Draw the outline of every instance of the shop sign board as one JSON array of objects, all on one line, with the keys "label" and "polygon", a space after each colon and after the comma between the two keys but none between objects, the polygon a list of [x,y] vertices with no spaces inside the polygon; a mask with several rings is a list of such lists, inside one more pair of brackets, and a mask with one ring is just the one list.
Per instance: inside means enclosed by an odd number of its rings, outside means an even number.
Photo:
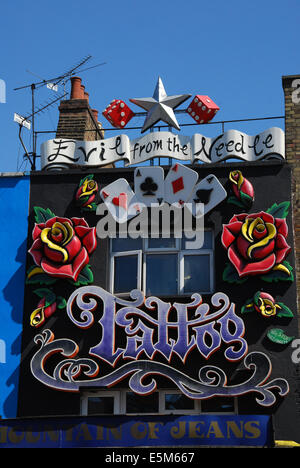
[{"label": "shop sign board", "polygon": [[[204,414],[202,415],[167,415],[130,417],[132,416],[101,416],[58,418],[50,418],[7,420],[0,421],[0,448],[70,448],[107,447],[111,448],[116,447],[167,447],[228,446],[272,446],[272,427],[270,415],[224,415]],[[116,457],[120,452],[119,448],[117,452],[110,451],[109,456]],[[115,458],[109,461],[122,461]]]},{"label": "shop sign board", "polygon": [[160,157],[172,158],[191,163],[218,163],[234,158],[242,161],[253,162],[272,158],[285,159],[285,141],[283,129],[273,127],[261,133],[251,136],[236,130],[230,130],[214,138],[207,137],[201,134],[195,134],[191,136],[186,136],[169,132],[152,132],[131,141],[128,136],[123,134],[111,138],[95,141],[79,141],[72,139],[54,139],[44,142],[41,146],[41,163],[42,169],[60,169],[74,166],[89,167],[100,167],[120,161],[124,161],[126,166],[140,164],[153,158]]}]

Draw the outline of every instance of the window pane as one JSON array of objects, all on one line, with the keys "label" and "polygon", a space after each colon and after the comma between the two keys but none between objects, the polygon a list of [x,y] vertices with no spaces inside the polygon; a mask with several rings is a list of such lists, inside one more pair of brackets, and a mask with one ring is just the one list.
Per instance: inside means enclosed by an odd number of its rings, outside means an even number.
[{"label": "window pane", "polygon": [[108,397],[89,397],[88,400],[88,415],[99,414],[113,414],[114,412],[114,398],[115,397],[112,396]]},{"label": "window pane", "polygon": [[234,398],[230,397],[215,397],[207,400],[203,400],[201,403],[201,411],[204,412],[213,412],[217,413],[224,412],[234,412]]},{"label": "window pane", "polygon": [[112,251],[115,252],[124,252],[132,250],[141,250],[142,248],[142,242],[143,242],[142,238],[133,239],[129,238],[114,238],[116,239],[111,239]]},{"label": "window pane", "polygon": [[166,394],[165,397],[165,409],[168,410],[193,410],[194,408],[194,400],[191,399],[181,394]]},{"label": "window pane", "polygon": [[[213,247],[213,231],[211,230],[204,230],[204,234],[203,245],[201,248],[202,249],[212,249]],[[186,241],[189,242],[193,241],[195,239],[189,239],[184,236],[183,235],[182,244],[182,249],[186,249]]]},{"label": "window pane", "polygon": [[137,289],[138,261],[138,255],[126,255],[124,256],[116,256],[114,259],[114,293],[118,293],[129,292],[133,289]]},{"label": "window pane", "polygon": [[156,254],[150,255],[148,254],[146,258],[146,295],[158,295],[177,294],[178,289],[177,286],[178,282],[177,265],[177,254]]},{"label": "window pane", "polygon": [[143,396],[136,394],[132,392],[126,392],[126,413],[155,413],[159,411],[159,403],[158,392],[155,392],[149,395]]},{"label": "window pane", "polygon": [[184,293],[193,292],[209,292],[211,287],[210,282],[210,255],[184,255]]},{"label": "window pane", "polygon": [[152,238],[153,239],[149,238],[148,241],[148,248],[155,249],[163,249],[167,248],[168,249],[172,248],[176,248],[176,239],[174,238],[160,238],[156,239]]}]

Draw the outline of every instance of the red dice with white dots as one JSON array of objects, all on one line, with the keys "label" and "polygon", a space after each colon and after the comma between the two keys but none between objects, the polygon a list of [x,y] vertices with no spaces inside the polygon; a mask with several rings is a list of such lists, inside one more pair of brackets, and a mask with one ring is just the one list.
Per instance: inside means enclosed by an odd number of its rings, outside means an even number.
[{"label": "red dice with white dots", "polygon": [[111,123],[111,125],[117,128],[124,128],[131,119],[135,114],[127,105],[123,100],[114,99],[107,107],[102,113],[107,120]]},{"label": "red dice with white dots", "polygon": [[209,96],[201,95],[196,95],[191,102],[188,107],[186,111],[197,123],[201,124],[209,122],[215,116],[219,109],[219,108],[212,100]]}]

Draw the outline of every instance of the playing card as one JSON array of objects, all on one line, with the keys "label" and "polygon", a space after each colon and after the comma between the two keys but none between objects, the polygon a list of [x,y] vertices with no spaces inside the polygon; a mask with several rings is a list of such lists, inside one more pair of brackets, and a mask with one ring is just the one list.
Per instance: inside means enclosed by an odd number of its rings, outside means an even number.
[{"label": "playing card", "polygon": [[149,207],[153,204],[161,204],[164,199],[164,171],[162,167],[156,166],[148,166],[146,167],[136,167],[134,174],[134,190],[138,200],[145,205]]},{"label": "playing card", "polygon": [[142,205],[138,201],[136,196],[126,179],[120,178],[105,187],[100,191],[100,195],[114,219],[119,223],[122,223],[135,216],[139,214],[142,209]]},{"label": "playing card", "polygon": [[217,178],[212,173],[195,185],[190,198],[187,203],[187,207],[192,212],[193,216],[199,217],[205,215],[221,202],[227,197],[227,192]]},{"label": "playing card", "polygon": [[197,182],[198,178],[198,173],[186,166],[178,163],[175,163],[170,169],[165,179],[164,187],[165,195],[165,200],[170,204],[174,204],[177,206],[183,206],[190,197],[192,192],[193,188]]}]

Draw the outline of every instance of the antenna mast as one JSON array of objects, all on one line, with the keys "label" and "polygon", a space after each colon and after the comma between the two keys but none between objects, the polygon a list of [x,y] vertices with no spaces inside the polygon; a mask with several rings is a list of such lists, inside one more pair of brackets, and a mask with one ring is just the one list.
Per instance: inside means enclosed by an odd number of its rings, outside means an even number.
[{"label": "antenna mast", "polygon": [[[33,159],[31,159],[23,141],[21,135],[21,131],[23,127],[22,123],[20,123],[19,126],[19,138],[20,140],[26,155],[31,165],[31,169],[34,170],[36,169],[36,157],[35,146],[35,137],[34,128],[32,125],[33,135],[33,151],[31,152],[32,158]],[[23,118],[24,121],[28,121],[31,117],[33,123],[34,119],[34,115],[44,111],[47,108],[51,106],[66,96],[69,93],[65,93],[62,95],[58,96],[55,100],[51,101],[42,107],[33,112],[32,114],[27,116]]]},{"label": "antenna mast", "polygon": [[[35,111],[35,90],[50,83],[54,86],[61,82],[65,83],[64,84],[64,89],[67,81],[71,79],[72,75],[74,75],[76,71],[88,61],[93,57],[89,55],[82,59],[79,63],[64,73],[60,75],[50,79],[44,80],[20,87],[14,88],[14,91],[30,88],[31,90],[31,102],[32,108],[31,115],[24,118],[26,121],[30,116],[32,119],[32,160],[31,160],[23,142],[21,138],[21,134],[22,124],[20,124],[19,138],[20,138],[22,145],[25,150],[26,155],[30,162],[32,170],[35,170],[36,154],[35,127],[35,115],[64,97],[68,93],[64,92],[64,94],[56,99],[45,106]],[[99,64],[80,71],[85,71],[92,68],[105,64],[104,62]]]}]

